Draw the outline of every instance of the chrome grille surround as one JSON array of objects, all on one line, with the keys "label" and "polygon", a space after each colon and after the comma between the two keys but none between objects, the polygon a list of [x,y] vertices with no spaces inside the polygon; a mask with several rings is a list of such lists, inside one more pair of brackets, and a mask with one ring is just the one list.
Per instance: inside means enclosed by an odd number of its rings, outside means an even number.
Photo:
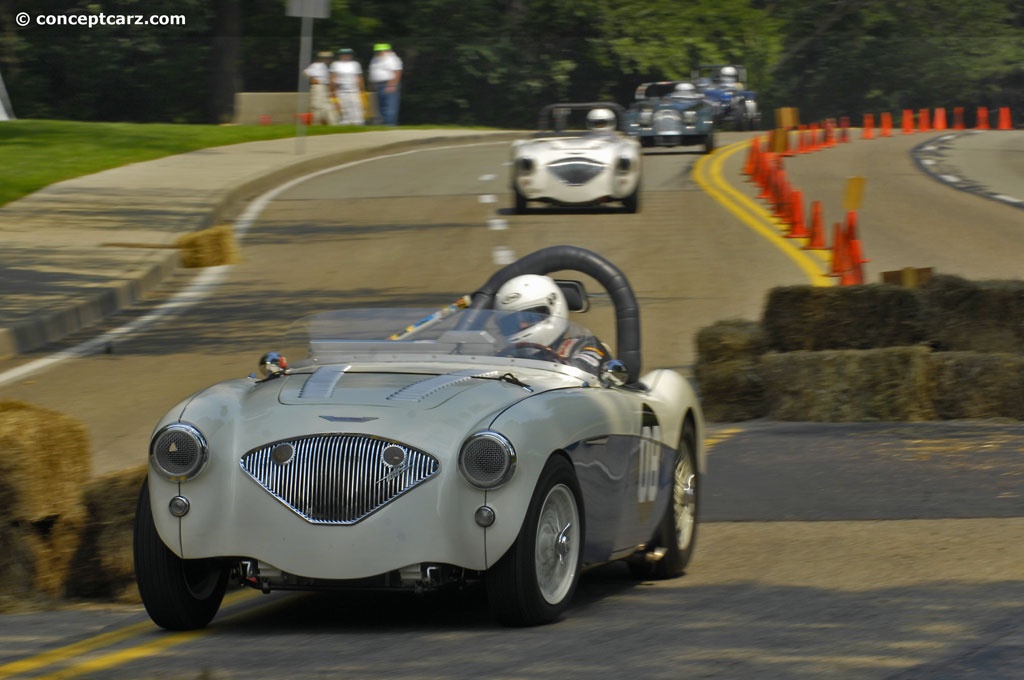
[{"label": "chrome grille surround", "polygon": [[[346,525],[355,524],[437,474],[441,466],[436,458],[399,442],[359,434],[325,434],[273,442],[247,452],[240,460],[241,468],[265,490],[308,522],[315,524]],[[275,462],[273,451],[283,444],[293,446],[294,454],[283,463]],[[402,450],[401,462],[395,465],[396,453],[394,447]],[[391,462],[385,462],[385,449]]]},{"label": "chrome grille surround", "polygon": [[554,177],[565,184],[572,186],[580,186],[592,180],[603,172],[606,166],[602,162],[587,158],[578,157],[559,160],[548,164],[547,169]]},{"label": "chrome grille surround", "polygon": [[655,133],[660,135],[669,134],[678,134],[682,132],[683,124],[682,118],[677,112],[669,110],[664,110],[654,113],[653,128]]}]

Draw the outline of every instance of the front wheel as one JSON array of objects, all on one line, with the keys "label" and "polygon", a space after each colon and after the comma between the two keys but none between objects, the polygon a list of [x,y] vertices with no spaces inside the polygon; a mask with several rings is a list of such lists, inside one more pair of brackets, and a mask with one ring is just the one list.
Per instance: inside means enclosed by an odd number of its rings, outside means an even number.
[{"label": "front wheel", "polygon": [[154,623],[168,630],[192,630],[205,627],[213,618],[218,610],[226,590],[229,569],[218,561],[210,559],[186,560],[179,557],[166,547],[156,531],[152,513],[147,479],[143,484],[138,500],[135,520],[133,549],[136,580],[144,606]]},{"label": "front wheel", "polygon": [[639,201],[640,187],[639,183],[632,193],[624,198],[622,201],[623,206],[626,212],[633,214],[637,213],[639,209]]},{"label": "front wheel", "polygon": [[[635,556],[629,564],[633,575],[638,578],[661,580],[675,578],[682,575],[692,556],[695,545],[698,520],[699,497],[698,492],[698,472],[696,464],[696,439],[693,425],[686,424],[678,448],[678,456],[674,472],[672,497],[647,553]],[[649,559],[658,553],[662,553],[660,559],[654,560]]]},{"label": "front wheel", "polygon": [[562,614],[570,602],[579,578],[584,536],[580,503],[581,494],[572,464],[562,456],[552,456],[540,476],[518,537],[510,549],[487,574],[486,583],[489,604],[492,612],[500,623],[510,626],[531,626],[552,622]]},{"label": "front wheel", "polygon": [[514,211],[518,214],[522,214],[526,212],[528,202],[525,196],[519,191],[517,187],[513,187],[514,195]]}]

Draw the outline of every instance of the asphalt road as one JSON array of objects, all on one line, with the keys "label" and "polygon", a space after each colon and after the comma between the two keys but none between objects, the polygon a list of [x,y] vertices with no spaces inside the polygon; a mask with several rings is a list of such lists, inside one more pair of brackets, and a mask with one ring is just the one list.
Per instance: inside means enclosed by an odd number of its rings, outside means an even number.
[{"label": "asphalt road", "polygon": [[[0,677],[15,672],[55,677],[268,678],[272,677],[435,678],[644,677],[1016,678],[1024,666],[1024,503],[1021,496],[1023,426],[1017,423],[819,424],[757,422],[714,426],[710,474],[705,478],[703,519],[696,557],[686,577],[665,583],[636,583],[615,566],[587,574],[567,619],[550,627],[520,630],[499,629],[488,620],[478,594],[419,598],[239,593],[206,632],[183,635],[153,629],[137,605],[85,605],[64,611],[0,616]],[[110,347],[110,353],[79,359],[0,390],[0,394],[55,408],[88,422],[99,472],[143,463],[150,428],[166,407],[215,379],[248,374],[288,321],[307,313],[352,304],[441,305],[485,281],[502,258],[562,242],[599,250],[624,270],[635,286],[644,312],[644,365],[689,369],[694,331],[722,318],[757,318],[770,286],[808,282],[795,257],[699,189],[693,170],[696,153],[655,153],[646,157],[641,213],[538,211],[522,216],[508,214],[506,145],[483,145],[448,151],[429,151],[352,166],[295,187],[273,201],[241,239],[243,260],[203,303]],[[910,152],[924,136],[860,142],[785,161],[806,195],[822,200],[829,220],[840,219],[844,178],[863,174],[868,182],[860,223],[872,278],[889,267],[928,266],[974,278],[1015,276],[1022,213],[1013,207],[947,188],[915,167]],[[742,195],[754,193],[737,175],[744,153],[724,149],[721,171]],[[184,274],[150,302],[156,304],[192,277]],[[593,326],[604,332],[598,303]],[[743,137],[722,134],[722,145]]]}]

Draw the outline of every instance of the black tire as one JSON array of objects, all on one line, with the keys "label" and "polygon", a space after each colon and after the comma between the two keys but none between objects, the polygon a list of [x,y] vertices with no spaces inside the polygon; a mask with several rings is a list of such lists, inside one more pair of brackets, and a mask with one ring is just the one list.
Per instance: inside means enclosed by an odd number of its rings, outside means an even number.
[{"label": "black tire", "polygon": [[710,154],[714,151],[715,147],[715,137],[713,133],[708,133],[705,138],[704,149],[703,154]]},{"label": "black tire", "polygon": [[[635,578],[659,580],[676,578],[682,575],[692,556],[697,536],[699,501],[699,474],[696,464],[696,439],[693,426],[687,423],[682,434],[678,450],[672,499],[645,554],[635,556],[628,563]],[[664,555],[656,561],[648,559],[652,552],[664,550]]]},{"label": "black tire", "polygon": [[558,619],[569,605],[577,585],[581,568],[584,531],[581,495],[572,464],[564,457],[556,455],[549,460],[540,476],[518,537],[510,549],[487,573],[486,588],[491,612],[500,623],[509,626],[533,626],[552,622]]},{"label": "black tire", "polygon": [[638,182],[638,184],[634,191],[623,199],[622,202],[624,208],[627,213],[634,214],[639,211],[639,207],[640,187]]},{"label": "black tire", "polygon": [[133,549],[136,581],[144,605],[151,619],[160,627],[171,630],[193,630],[205,627],[217,613],[226,590],[229,570],[223,563],[213,559],[183,560],[166,547],[157,532],[154,524],[147,481],[143,485],[139,495],[136,512]]},{"label": "black tire", "polygon": [[527,212],[527,200],[523,194],[515,187],[513,187],[514,197],[514,211],[518,214],[522,214]]}]

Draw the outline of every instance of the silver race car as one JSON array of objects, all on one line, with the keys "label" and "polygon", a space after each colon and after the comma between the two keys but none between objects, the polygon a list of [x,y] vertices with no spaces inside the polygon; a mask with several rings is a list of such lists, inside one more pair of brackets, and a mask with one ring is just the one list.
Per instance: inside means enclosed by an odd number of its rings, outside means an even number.
[{"label": "silver race car", "polygon": [[[625,559],[638,578],[672,578],[681,575],[694,549],[704,456],[702,408],[688,380],[672,370],[641,368],[639,310],[628,280],[615,266],[592,251],[557,245],[537,251],[497,271],[479,290],[442,309],[348,309],[304,318],[278,349],[261,357],[259,374],[215,384],[179,402],[157,423],[150,444],[148,479],[140,491],[134,534],[135,575],[144,606],[158,626],[179,630],[202,628],[216,615],[229,582],[261,590],[398,589],[420,592],[451,587],[482,586],[494,616],[506,625],[535,625],[557,620],[569,605],[582,569]],[[555,281],[546,274],[575,270],[605,287],[615,314],[615,353],[580,324],[589,299],[581,281]]]},{"label": "silver race car", "polygon": [[618,103],[566,103],[549,105],[542,110],[537,131],[529,139],[518,140],[512,143],[511,176],[515,212],[524,212],[531,201],[560,206],[590,206],[619,201],[627,212],[634,213],[638,211],[642,167],[640,145],[636,138],[627,134],[626,112]]}]

